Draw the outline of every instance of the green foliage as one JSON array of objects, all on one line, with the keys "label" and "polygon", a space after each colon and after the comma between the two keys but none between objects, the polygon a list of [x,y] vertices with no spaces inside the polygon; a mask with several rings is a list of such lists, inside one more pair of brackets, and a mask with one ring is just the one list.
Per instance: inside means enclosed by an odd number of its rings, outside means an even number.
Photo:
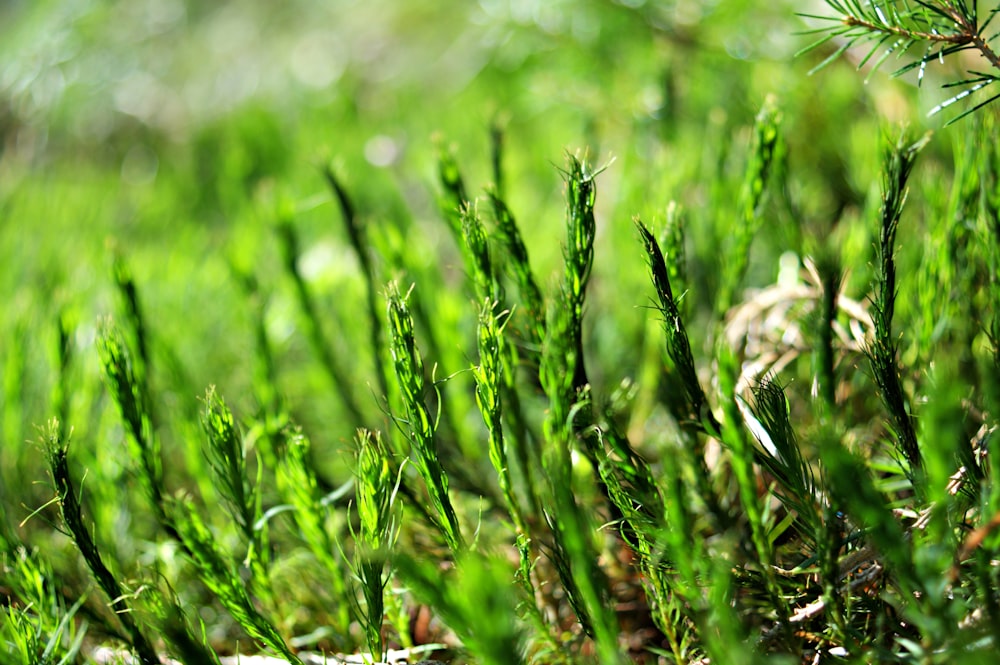
[{"label": "green foliage", "polygon": [[155,435],[146,392],[130,351],[122,335],[112,321],[106,320],[102,325],[98,342],[98,350],[109,390],[118,406],[122,419],[129,432],[129,447],[131,454],[140,464],[140,480],[154,509],[163,522],[163,508],[164,492],[162,462],[159,442]]},{"label": "green foliage", "polygon": [[781,123],[781,114],[774,98],[769,97],[756,117],[753,138],[750,148],[750,154],[740,194],[739,217],[734,226],[735,233],[727,250],[723,269],[723,281],[717,307],[718,314],[722,315],[732,307],[734,298],[747,269],[751,244],[763,220],[762,209],[766,187],[773,171],[777,170],[774,162],[780,158],[780,136],[778,131]]},{"label": "green foliage", "polygon": [[454,571],[442,578],[433,566],[412,557],[402,557],[398,562],[401,575],[414,593],[437,611],[463,638],[465,648],[476,661],[493,665],[521,664],[525,662],[522,650],[522,632],[515,619],[516,615],[511,596],[507,591],[511,572],[503,559],[478,555],[471,557],[459,557]]},{"label": "green foliage", "polygon": [[476,400],[489,434],[489,455],[490,461],[497,474],[505,505],[519,533],[527,533],[527,526],[513,485],[502,423],[503,413],[501,398],[503,369],[501,355],[506,350],[503,335],[504,326],[509,319],[509,312],[496,313],[494,303],[487,298],[483,303],[477,328],[480,364],[473,369],[476,381]]},{"label": "green foliage", "polygon": [[252,542],[254,538],[254,525],[259,518],[259,509],[254,485],[252,481],[247,458],[248,452],[238,431],[232,413],[212,386],[206,391],[202,423],[207,439],[206,453],[213,476],[214,484],[229,508],[231,514],[247,541]]},{"label": "green foliage", "polygon": [[0,555],[0,580],[23,605],[13,604],[2,608],[0,635],[6,647],[2,653],[4,662],[13,661],[34,665],[61,665],[72,662],[80,652],[87,630],[86,622],[77,623],[77,615],[88,597],[84,595],[69,607],[57,588],[52,586],[53,572],[42,559],[23,549]]},{"label": "green foliage", "polygon": [[[991,12],[960,2],[827,2],[835,16],[804,64],[792,58],[793,3],[710,2],[364,3],[326,7],[305,0],[277,8],[254,0],[238,8],[152,3],[160,14],[100,2],[61,18],[52,2],[1,8],[0,50],[12,63],[0,81],[0,221],[7,306],[0,315],[0,662],[86,664],[104,644],[140,662],[220,663],[221,653],[266,651],[290,663],[430,657],[444,662],[549,665],[796,662],[991,662],[1000,634],[998,417],[1000,401],[1000,162],[991,73],[960,74],[956,101],[978,91],[967,122],[918,140],[879,141],[885,118],[916,120],[917,92],[885,80],[868,88],[832,62],[843,55],[869,67],[914,52],[899,71],[937,77],[937,65],[977,55],[994,70]],[[180,51],[233,61],[200,87]],[[42,456],[25,440],[41,422]],[[229,100],[244,86],[260,91],[250,102]],[[25,39],[30,18],[47,39]],[[829,66],[822,77],[805,78],[811,65]]]},{"label": "green foliage", "polygon": [[666,337],[666,351],[675,369],[680,375],[680,380],[687,399],[687,413],[683,419],[697,427],[704,426],[701,422],[703,417],[709,419],[707,426],[711,431],[717,431],[718,427],[707,407],[707,398],[700,385],[690,342],[680,312],[677,300],[674,295],[664,255],[651,232],[640,221],[636,223],[645,252],[648,258],[651,276],[659,303],[659,308],[663,318],[663,327]]},{"label": "green foliage", "polygon": [[261,599],[269,605],[273,603],[267,560],[269,546],[267,535],[266,522],[261,522],[262,513],[260,485],[263,469],[258,465],[255,481],[248,460],[250,453],[235,423],[233,415],[214,387],[210,387],[205,394],[202,424],[207,440],[205,451],[212,477],[213,484],[237,526],[242,540],[248,549],[245,561],[252,574],[251,585]]},{"label": "green foliage", "polygon": [[539,347],[545,335],[545,315],[542,294],[530,265],[527,249],[513,215],[508,207],[500,197],[498,190],[488,190],[487,195],[491,201],[496,222],[496,230],[507,254],[507,264],[517,286],[521,302],[528,318],[527,338],[530,344]]}]

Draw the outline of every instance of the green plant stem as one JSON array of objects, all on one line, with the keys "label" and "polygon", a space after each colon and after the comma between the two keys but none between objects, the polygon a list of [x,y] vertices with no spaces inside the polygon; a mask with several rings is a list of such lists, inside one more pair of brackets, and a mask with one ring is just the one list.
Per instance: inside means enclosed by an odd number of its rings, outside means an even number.
[{"label": "green plant stem", "polygon": [[760,568],[771,603],[776,612],[780,624],[787,625],[788,607],[784,601],[774,573],[773,549],[767,534],[761,507],[761,501],[757,494],[757,484],[754,472],[754,451],[748,440],[735,399],[736,381],[738,374],[738,366],[731,350],[725,347],[719,350],[720,393],[724,414],[721,433],[722,439],[732,452],[731,461],[738,488],[740,500],[749,525],[756,562]]},{"label": "green plant stem", "polygon": [[353,383],[347,371],[342,366],[333,353],[320,323],[320,318],[311,293],[298,267],[299,246],[297,233],[289,220],[284,219],[279,222],[277,229],[284,256],[284,266],[294,285],[298,303],[303,315],[301,319],[308,341],[319,359],[322,366],[330,377],[351,421],[357,426],[366,422],[364,413],[351,387]]},{"label": "green plant stem", "polygon": [[357,258],[365,279],[366,293],[366,304],[371,327],[372,354],[379,388],[382,396],[388,400],[388,381],[383,360],[384,354],[384,335],[383,322],[378,307],[378,285],[374,266],[370,254],[366,230],[346,189],[336,175],[331,167],[326,167],[323,173],[339,204],[349,242]]},{"label": "green plant stem", "polygon": [[635,223],[647,257],[650,273],[659,303],[658,309],[663,317],[663,328],[666,335],[667,353],[679,374],[689,407],[685,420],[700,428],[703,421],[707,421],[710,430],[718,431],[719,427],[709,409],[706,395],[700,384],[687,331],[672,289],[666,261],[654,236],[640,220],[636,219]]},{"label": "green plant stem", "polygon": [[391,574],[393,548],[398,529],[393,503],[397,487],[390,456],[379,435],[368,430],[359,430],[357,436],[357,474],[356,493],[357,507],[360,523],[360,548],[356,549],[356,571],[365,601],[364,613],[362,620],[369,652],[383,657],[386,648],[382,628],[385,617],[385,589]]},{"label": "green plant stem", "polygon": [[72,393],[69,372],[73,357],[73,351],[72,336],[74,332],[65,312],[59,316],[56,354],[57,358],[57,378],[53,387],[52,404],[53,411],[56,415],[56,419],[63,428],[60,433],[60,439],[67,440],[69,436],[68,425],[69,420],[70,400]]},{"label": "green plant stem", "polygon": [[509,312],[496,313],[494,304],[488,298],[481,307],[478,328],[479,365],[473,369],[476,382],[476,401],[489,434],[489,458],[498,476],[500,487],[507,509],[518,534],[529,534],[528,527],[513,488],[507,456],[507,446],[502,427],[503,413],[501,401],[503,369],[501,355],[504,348],[503,329],[509,318]]},{"label": "green plant stem", "polygon": [[545,336],[545,306],[542,294],[530,265],[528,252],[513,214],[501,197],[498,190],[488,189],[487,195],[492,205],[498,232],[506,250],[506,264],[516,283],[528,321],[527,328],[530,358],[538,362],[538,351]]},{"label": "green plant stem", "polygon": [[495,118],[491,124],[490,129],[490,153],[493,178],[493,187],[498,197],[502,197],[505,189],[505,185],[503,169],[504,143],[505,136],[504,123],[499,118]]},{"label": "green plant stem", "polygon": [[[572,467],[571,442],[591,424],[592,415],[583,415],[591,409],[588,387],[578,390],[576,384],[579,374],[575,369],[580,360],[578,340],[580,308],[571,306],[573,285],[564,283],[559,299],[550,309],[540,371],[541,382],[549,401],[549,412],[544,424],[546,449],[542,461],[548,484],[550,512],[545,513],[553,538],[552,560],[571,605],[586,634],[594,639],[601,662],[607,665],[620,662],[617,643],[619,628],[615,616],[608,610],[609,602],[606,576],[597,564],[597,555],[590,539],[592,531],[589,521],[574,497]],[[597,472],[596,450],[586,448],[592,442],[583,444],[589,460]]]},{"label": "green plant stem", "polygon": [[442,533],[449,547],[456,553],[465,549],[458,520],[448,493],[450,479],[440,463],[435,436],[435,424],[424,401],[425,385],[423,361],[414,337],[413,324],[405,298],[401,295],[395,282],[390,282],[386,290],[387,308],[390,336],[390,351],[406,414],[405,421],[409,430],[411,446],[417,468],[427,487],[431,500],[441,519]]},{"label": "green plant stem", "polygon": [[775,99],[769,96],[760,109],[755,120],[753,137],[750,148],[750,155],[740,196],[739,213],[731,245],[725,250],[722,268],[723,278],[716,310],[720,318],[726,314],[736,301],[736,295],[749,265],[751,244],[762,222],[762,210],[768,184],[780,154],[780,128],[782,116]]},{"label": "green plant stem", "polygon": [[903,138],[886,150],[882,190],[882,204],[880,217],[879,240],[877,247],[878,267],[874,287],[873,310],[874,332],[872,340],[865,350],[870,362],[876,384],[895,427],[897,446],[909,464],[911,474],[919,474],[922,464],[921,455],[912,418],[907,409],[906,400],[900,379],[900,371],[897,361],[897,343],[892,334],[892,322],[895,308],[896,288],[895,240],[907,193],[907,183],[918,153],[930,139],[926,137],[908,146]]},{"label": "green plant stem", "polygon": [[134,333],[137,355],[136,374],[139,378],[144,392],[148,399],[148,385],[147,381],[150,358],[148,338],[148,331],[139,298],[136,284],[133,277],[124,260],[121,256],[116,256],[113,271],[115,283],[124,301],[126,312],[126,318],[130,324]]},{"label": "green plant stem", "polygon": [[285,660],[293,665],[303,665],[301,660],[290,649],[274,626],[255,606],[245,586],[221,549],[216,538],[209,530],[188,499],[180,499],[173,502],[171,514],[180,539],[199,576],[231,615],[249,635],[282,656]]},{"label": "green plant stem", "polygon": [[256,482],[253,481],[247,458],[249,454],[231,411],[213,386],[206,391],[202,421],[202,428],[206,436],[206,445],[203,449],[211,470],[216,490],[223,500],[240,531],[240,535],[248,550],[245,560],[250,569],[255,590],[258,596],[270,603],[274,600],[268,568],[268,550],[266,522],[261,527],[260,520],[262,515],[260,485],[263,470],[258,460]]},{"label": "green plant stem", "polygon": [[836,380],[834,364],[834,330],[838,308],[838,300],[842,276],[837,260],[830,256],[824,256],[819,260],[817,267],[820,275],[822,292],[817,323],[818,342],[816,348],[818,393],[828,414],[833,413],[836,407]]},{"label": "green plant stem", "polygon": [[584,358],[582,326],[584,301],[593,264],[596,223],[594,213],[596,194],[596,177],[602,169],[594,171],[586,161],[570,154],[568,169],[565,173],[567,208],[566,228],[568,236],[565,250],[565,271],[563,283],[564,287],[565,303],[568,308],[568,343],[572,345],[575,355],[573,366],[573,389],[579,391],[589,384]]},{"label": "green plant stem", "polygon": [[[347,597],[347,572],[336,555],[341,548],[340,544],[327,528],[328,509],[323,503],[319,488],[319,482],[314,469],[309,461],[310,441],[300,430],[292,428],[286,435],[285,453],[279,463],[276,474],[277,487],[283,499],[295,508],[294,519],[307,546],[326,571],[333,596],[339,599]],[[333,614],[339,639],[346,640],[349,631],[351,618],[349,604],[340,602],[334,609]]]},{"label": "green plant stem", "polygon": [[452,151],[441,145],[438,149],[438,173],[443,192],[439,201],[439,205],[455,241],[462,247],[462,210],[471,204],[459,166]]},{"label": "green plant stem", "polygon": [[681,415],[681,425],[692,431],[692,445],[689,451],[699,494],[720,526],[729,524],[729,517],[711,484],[710,474],[705,462],[703,442],[697,437],[701,433],[706,433],[717,438],[721,437],[722,427],[712,412],[706,395],[700,384],[688,335],[677,301],[672,289],[667,265],[656,239],[638,218],[636,224],[649,266],[650,275],[659,301],[659,310],[663,318],[667,354],[680,376],[687,403],[687,412]]},{"label": "green plant stem", "polygon": [[50,471],[54,483],[64,522],[79,551],[98,584],[110,600],[111,607],[127,631],[130,643],[143,665],[159,665],[160,661],[153,647],[135,621],[126,600],[128,596],[104,562],[96,545],[83,521],[81,506],[78,499],[78,493],[70,474],[67,454],[68,442],[61,438],[62,427],[53,419],[46,428],[44,443]]},{"label": "green plant stem", "polygon": [[120,332],[109,319],[102,323],[98,339],[98,348],[107,383],[129,433],[130,447],[133,457],[140,462],[140,479],[161,525],[168,525],[163,505],[164,489],[161,453],[159,443],[155,435],[146,391],[137,375],[131,354]]}]

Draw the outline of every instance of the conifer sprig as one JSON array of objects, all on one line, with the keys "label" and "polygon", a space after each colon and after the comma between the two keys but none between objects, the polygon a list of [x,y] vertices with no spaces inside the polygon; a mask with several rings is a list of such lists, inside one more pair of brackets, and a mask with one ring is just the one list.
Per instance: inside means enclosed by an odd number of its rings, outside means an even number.
[{"label": "conifer sprig", "polygon": [[[826,66],[854,47],[869,48],[857,63],[859,69],[870,63],[873,71],[877,70],[893,55],[900,57],[909,52],[919,51],[917,58],[893,71],[892,76],[898,76],[916,69],[920,83],[928,64],[964,52],[977,52],[994,71],[988,72],[968,71],[968,78],[950,83],[946,87],[962,88],[958,93],[931,109],[928,115],[933,115],[970,96],[1000,81],[1000,56],[991,44],[999,33],[991,31],[990,25],[1000,8],[991,9],[984,19],[979,16],[979,2],[962,0],[869,0],[827,0],[827,5],[836,12],[834,16],[807,16],[833,22],[832,26],[817,30],[824,35],[799,53],[815,49],[831,40],[838,41],[837,48],[817,66],[813,68],[812,73]],[[950,124],[1000,98],[999,92],[977,103],[950,120]]]}]

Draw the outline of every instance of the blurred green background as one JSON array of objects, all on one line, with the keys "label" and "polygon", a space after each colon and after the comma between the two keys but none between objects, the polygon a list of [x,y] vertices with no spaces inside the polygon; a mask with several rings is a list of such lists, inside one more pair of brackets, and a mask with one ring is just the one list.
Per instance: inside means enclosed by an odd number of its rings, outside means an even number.
[{"label": "blurred green background", "polygon": [[[273,231],[279,209],[291,209],[302,238],[300,268],[317,297],[339,357],[345,358],[374,427],[385,421],[375,400],[361,277],[320,170],[331,163],[353,196],[379,250],[406,257],[397,265],[380,262],[380,277],[416,283],[433,314],[456,331],[439,359],[442,377],[469,367],[474,313],[458,253],[437,210],[436,153],[453,148],[474,196],[490,181],[490,126],[504,127],[504,186],[545,288],[560,265],[563,228],[562,167],[566,151],[586,150],[594,163],[611,165],[598,181],[599,239],[587,323],[596,393],[607,395],[622,378],[639,374],[649,324],[650,290],[631,219],[637,214],[655,225],[673,199],[687,214],[692,317],[711,312],[719,265],[717,248],[732,224],[754,116],[769,94],[784,112],[784,163],[752,261],[748,286],[773,283],[782,251],[809,254],[827,243],[840,247],[852,271],[848,289],[863,299],[871,237],[858,225],[865,203],[877,195],[880,134],[908,121],[917,131],[941,123],[924,113],[945,95],[937,87],[951,72],[931,67],[919,92],[911,81],[854,71],[860,54],[849,54],[813,76],[807,73],[837,48],[834,43],[796,58],[813,38],[798,11],[823,11],[823,2],[573,0],[196,2],[180,0],[6,2],[0,4],[0,294],[0,355],[4,375],[0,501],[15,523],[51,497],[36,444],[37,426],[53,415],[59,319],[72,329],[70,418],[78,459],[111,479],[124,462],[123,433],[102,384],[93,345],[99,317],[122,313],[111,274],[117,256],[132,269],[149,324],[165,451],[182,450],[203,388],[214,383],[239,414],[251,413],[254,309],[260,305],[278,356],[279,383],[296,420],[304,425],[333,474],[354,430],[305,341]],[[947,179],[951,160],[947,133],[928,152],[926,172]],[[262,289],[259,303],[246,296],[233,273],[254,274]]]}]

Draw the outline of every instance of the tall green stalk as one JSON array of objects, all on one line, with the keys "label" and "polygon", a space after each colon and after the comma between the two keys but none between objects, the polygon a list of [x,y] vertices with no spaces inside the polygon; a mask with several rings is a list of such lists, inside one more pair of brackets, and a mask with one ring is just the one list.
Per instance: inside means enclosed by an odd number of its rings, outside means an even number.
[{"label": "tall green stalk", "polygon": [[97,343],[106,381],[126,427],[131,456],[140,463],[139,479],[162,526],[168,524],[163,505],[165,493],[160,445],[154,431],[148,397],[144,386],[137,373],[132,356],[118,328],[109,319],[102,322]]},{"label": "tall green stalk", "polygon": [[365,301],[371,326],[370,337],[372,345],[372,356],[375,368],[377,383],[381,396],[388,398],[388,380],[383,360],[384,352],[384,330],[383,321],[378,308],[378,284],[374,266],[370,253],[370,248],[367,231],[347,190],[329,165],[323,172],[325,177],[338,202],[349,242],[358,260],[365,283]]},{"label": "tall green stalk", "polygon": [[239,574],[230,561],[228,556],[221,548],[216,537],[204,522],[190,499],[184,498],[171,500],[169,511],[186,555],[191,561],[198,576],[241,627],[252,637],[278,654],[292,665],[304,665],[286,643],[272,622],[258,609]]},{"label": "tall green stalk", "polygon": [[431,502],[438,514],[441,531],[449,547],[456,553],[465,548],[458,520],[449,495],[449,478],[440,462],[435,434],[436,423],[425,403],[426,388],[423,360],[415,340],[412,320],[405,296],[401,295],[396,282],[390,282],[386,288],[387,310],[390,340],[390,349],[394,370],[401,393],[405,411],[405,425],[408,431],[414,462],[428,490]]},{"label": "tall green stalk", "polygon": [[897,294],[895,252],[896,236],[907,194],[907,184],[918,154],[928,141],[929,135],[909,145],[904,137],[886,149],[882,188],[882,200],[878,240],[876,247],[878,261],[872,303],[872,316],[874,324],[873,338],[865,350],[881,397],[894,426],[897,448],[909,465],[910,478],[916,481],[922,466],[922,458],[912,417],[909,412],[900,377],[901,369],[898,364],[898,342],[891,332]]},{"label": "tall green stalk", "polygon": [[121,585],[103,559],[89,529],[83,522],[82,509],[79,500],[79,491],[71,477],[67,453],[69,442],[61,437],[62,426],[53,419],[46,428],[43,442],[64,523],[84,560],[98,584],[109,600],[111,607],[125,628],[130,644],[143,665],[159,665],[160,659],[151,643],[138,624],[127,601],[130,596]]},{"label": "tall green stalk", "polygon": [[727,232],[732,234],[724,251],[721,268],[722,276],[720,291],[715,310],[719,321],[734,304],[750,261],[751,244],[761,225],[766,188],[775,169],[775,161],[780,158],[780,128],[782,116],[775,99],[768,96],[755,119],[753,136],[738,205],[738,214],[732,225],[726,225]]},{"label": "tall green stalk", "polygon": [[398,485],[390,460],[388,450],[377,433],[362,429],[357,432],[357,473],[356,498],[360,529],[357,535],[355,570],[365,602],[362,625],[370,654],[384,659],[386,645],[382,627],[385,616],[384,593],[391,575],[393,549],[398,532],[398,516],[394,502]]},{"label": "tall green stalk", "polygon": [[294,286],[298,305],[302,313],[301,321],[308,341],[330,379],[352,423],[359,426],[366,421],[364,410],[358,400],[356,393],[352,387],[353,381],[341,358],[336,357],[331,348],[330,340],[324,330],[314,297],[298,266],[299,254],[299,241],[298,234],[289,218],[279,220],[277,232],[283,254],[285,271],[291,279]]},{"label": "tall green stalk", "polygon": [[202,426],[208,443],[204,448],[216,489],[237,525],[242,539],[247,548],[245,563],[250,567],[255,593],[269,604],[274,601],[268,569],[268,546],[266,521],[261,523],[262,511],[260,486],[263,470],[258,460],[255,482],[251,472],[249,460],[250,453],[228,407],[214,387],[210,387],[205,393]]}]

